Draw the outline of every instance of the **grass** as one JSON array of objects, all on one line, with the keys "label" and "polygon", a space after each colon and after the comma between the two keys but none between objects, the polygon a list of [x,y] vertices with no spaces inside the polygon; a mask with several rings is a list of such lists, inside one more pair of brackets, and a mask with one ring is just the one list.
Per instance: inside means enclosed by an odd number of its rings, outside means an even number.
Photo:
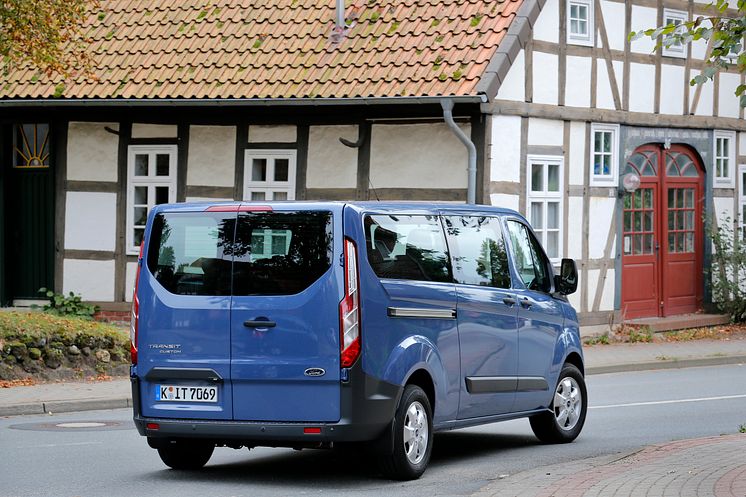
[{"label": "grass", "polygon": [[41,312],[9,312],[0,312],[0,342],[20,342],[27,345],[37,343],[42,339],[49,343],[61,343],[68,346],[73,345],[84,347],[118,348],[129,350],[129,339],[128,334],[112,325],[75,317],[64,317]]},{"label": "grass", "polygon": [[746,338],[746,324],[731,324],[655,333],[648,326],[633,326],[623,323],[612,332],[607,332],[601,335],[585,337],[582,342],[588,346],[613,343],[637,343],[660,342],[681,342],[697,340],[725,340]]},{"label": "grass", "polygon": [[739,427],[739,433],[746,433],[746,424],[741,424]]}]

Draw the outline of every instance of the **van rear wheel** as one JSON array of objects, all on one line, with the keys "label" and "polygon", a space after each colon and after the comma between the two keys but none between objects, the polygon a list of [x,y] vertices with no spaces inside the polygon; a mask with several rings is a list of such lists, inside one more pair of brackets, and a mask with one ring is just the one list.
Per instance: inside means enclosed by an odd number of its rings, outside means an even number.
[{"label": "van rear wheel", "polygon": [[587,409],[587,392],[583,375],[577,367],[571,364],[565,364],[559,376],[550,411],[535,415],[529,418],[531,428],[539,440],[546,443],[566,443],[571,442],[580,434],[585,421]]},{"label": "van rear wheel", "polygon": [[401,480],[410,480],[419,478],[424,472],[430,460],[433,442],[432,419],[432,411],[428,397],[420,387],[415,385],[406,385],[394,418],[393,439],[393,453],[381,456],[379,460],[381,470],[386,477]]},{"label": "van rear wheel", "polygon": [[214,445],[209,443],[194,441],[173,441],[158,448],[158,453],[162,461],[168,466],[176,470],[196,470],[202,468],[209,460],[214,450]]}]

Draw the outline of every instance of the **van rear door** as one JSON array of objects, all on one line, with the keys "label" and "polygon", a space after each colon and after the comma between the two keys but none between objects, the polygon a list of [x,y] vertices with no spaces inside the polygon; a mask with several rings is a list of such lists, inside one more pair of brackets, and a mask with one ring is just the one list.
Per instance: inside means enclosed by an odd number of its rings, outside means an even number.
[{"label": "van rear door", "polygon": [[175,208],[171,211],[156,211],[149,229],[139,281],[138,375],[141,381],[140,400],[143,415],[147,417],[206,419],[231,419],[233,406],[230,378],[230,294],[232,254],[231,249],[235,228],[236,212],[211,212],[190,205],[190,209]]},{"label": "van rear door", "polygon": [[287,422],[334,422],[340,419],[340,327],[339,304],[343,294],[342,253],[342,205],[322,207],[318,205],[289,204],[264,211],[239,212],[234,247],[233,295],[231,307],[231,375],[233,387],[233,416],[235,420]]}]

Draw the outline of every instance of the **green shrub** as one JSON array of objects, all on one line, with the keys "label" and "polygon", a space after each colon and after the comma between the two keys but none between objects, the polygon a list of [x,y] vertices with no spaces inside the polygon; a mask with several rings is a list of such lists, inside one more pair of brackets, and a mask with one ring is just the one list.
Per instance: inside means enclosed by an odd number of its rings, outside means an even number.
[{"label": "green shrub", "polygon": [[728,314],[733,322],[741,322],[746,321],[746,294],[744,290],[746,286],[746,242],[740,240],[733,228],[733,223],[729,217],[718,227],[715,222],[710,223],[710,232],[714,247],[714,251],[710,274],[713,301],[720,311]]},{"label": "green shrub", "polygon": [[80,295],[77,295],[71,292],[66,296],[62,294],[58,294],[45,288],[41,288],[38,292],[43,294],[49,299],[49,303],[43,306],[43,311],[62,316],[75,316],[88,319],[92,319],[93,315],[98,311],[98,306],[83,302]]}]

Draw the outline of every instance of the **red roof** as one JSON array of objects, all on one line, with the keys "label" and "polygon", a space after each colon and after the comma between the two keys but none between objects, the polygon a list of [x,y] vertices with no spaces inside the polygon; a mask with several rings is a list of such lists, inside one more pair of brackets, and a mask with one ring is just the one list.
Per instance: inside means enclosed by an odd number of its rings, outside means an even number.
[{"label": "red roof", "polygon": [[91,49],[95,54],[97,80],[81,78],[66,82],[64,88],[29,66],[11,72],[0,89],[0,98],[155,98],[302,98],[476,95],[476,87],[523,0],[375,0],[347,2],[346,15],[348,26],[342,35],[335,31],[335,0],[273,0],[264,5],[246,0],[101,0],[102,12],[92,14],[85,29],[94,40]]}]

